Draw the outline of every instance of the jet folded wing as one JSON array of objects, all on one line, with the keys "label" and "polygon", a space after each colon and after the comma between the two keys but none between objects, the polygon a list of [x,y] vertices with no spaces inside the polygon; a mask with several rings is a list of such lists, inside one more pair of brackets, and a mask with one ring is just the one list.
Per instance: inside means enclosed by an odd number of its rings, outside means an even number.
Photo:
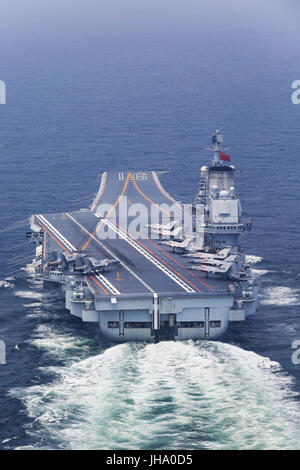
[{"label": "jet folded wing", "polygon": [[154,232],[156,232],[164,236],[174,237],[178,235],[181,231],[182,233],[182,227],[180,226],[175,229],[171,231],[172,230],[161,229],[163,228],[158,229],[154,229]]},{"label": "jet folded wing", "polygon": [[103,268],[115,263],[119,261],[118,260],[106,259],[97,260],[97,259],[93,257],[89,257],[89,260],[93,268]]},{"label": "jet folded wing", "polygon": [[219,273],[223,274],[228,272],[231,266],[231,263],[224,263],[221,265],[215,266],[205,265],[193,266],[188,269],[190,269],[204,272]]},{"label": "jet folded wing", "polygon": [[217,259],[210,258],[208,259],[195,259],[191,262],[197,264],[201,263],[201,264],[217,266],[222,266],[226,264],[230,264],[232,263],[227,263],[227,259],[226,261],[222,261]]},{"label": "jet folded wing", "polygon": [[231,249],[230,248],[226,248],[217,253],[212,253],[200,252],[190,253],[184,256],[189,257],[198,258],[202,261],[204,259],[212,258],[220,260],[222,260],[226,259],[229,254]]},{"label": "jet folded wing", "polygon": [[164,225],[162,224],[147,224],[146,226],[152,229],[157,230],[169,230],[171,231],[174,227],[176,225],[177,221],[172,221],[169,223]]},{"label": "jet folded wing", "polygon": [[223,259],[227,258],[227,257],[229,254],[231,250],[231,247],[227,247],[229,248],[225,248],[221,250],[221,251],[217,253],[215,257],[219,259]]},{"label": "jet folded wing", "polygon": [[192,238],[187,238],[180,242],[172,240],[166,241],[161,241],[160,243],[171,247],[174,248],[187,248],[187,247],[192,240]]}]

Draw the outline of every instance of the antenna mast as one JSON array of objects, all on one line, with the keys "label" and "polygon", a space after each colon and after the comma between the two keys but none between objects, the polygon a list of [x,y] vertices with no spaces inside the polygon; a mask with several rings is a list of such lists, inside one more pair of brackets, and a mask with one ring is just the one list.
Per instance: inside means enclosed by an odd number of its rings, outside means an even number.
[{"label": "antenna mast", "polygon": [[223,144],[223,136],[219,130],[216,130],[215,134],[212,136],[212,140],[213,148],[212,146],[213,154],[213,166],[217,166],[220,165],[220,158],[221,144]]}]

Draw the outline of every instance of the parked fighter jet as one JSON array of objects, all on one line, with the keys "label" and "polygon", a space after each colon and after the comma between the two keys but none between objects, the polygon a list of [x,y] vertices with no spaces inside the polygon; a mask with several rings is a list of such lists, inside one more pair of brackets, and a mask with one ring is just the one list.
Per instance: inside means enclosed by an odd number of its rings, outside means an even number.
[{"label": "parked fighter jet", "polygon": [[163,229],[164,230],[172,230],[176,224],[178,222],[176,221],[172,221],[167,224],[163,225],[164,224],[147,224],[146,226],[152,229],[157,230]]},{"label": "parked fighter jet", "polygon": [[188,257],[208,259],[208,258],[223,259],[227,258],[231,250],[231,248],[229,247],[227,247],[216,253],[197,252],[193,253],[186,254],[185,256]]},{"label": "parked fighter jet", "polygon": [[146,226],[151,227],[152,232],[156,233],[163,236],[164,237],[168,237],[173,238],[179,235],[182,231],[182,227],[180,224],[179,226],[175,228],[177,221],[173,221],[166,225],[152,224],[154,225],[148,225]]},{"label": "parked fighter jet", "polygon": [[172,248],[173,250],[173,252],[183,252],[187,250],[189,245],[194,238],[195,237],[188,237],[181,241],[176,241],[172,240],[166,241],[161,241],[160,243],[168,246]]},{"label": "parked fighter jet", "polygon": [[63,269],[67,269],[71,271],[86,274],[93,272],[102,272],[110,265],[118,262],[118,260],[104,259],[97,260],[96,258],[89,256],[85,254],[81,254],[77,253],[70,255],[63,251],[58,258],[54,261],[48,263],[48,266],[60,267]]},{"label": "parked fighter jet", "polygon": [[98,260],[93,257],[88,257],[89,261],[92,266],[93,270],[97,272],[102,272],[104,271],[106,267],[111,266],[109,265],[117,263],[120,261],[113,259],[104,259]]}]

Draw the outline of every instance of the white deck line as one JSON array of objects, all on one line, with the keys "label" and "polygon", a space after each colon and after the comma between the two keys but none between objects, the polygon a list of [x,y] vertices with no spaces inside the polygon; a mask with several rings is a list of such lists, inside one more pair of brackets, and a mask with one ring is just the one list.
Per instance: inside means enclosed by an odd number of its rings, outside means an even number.
[{"label": "white deck line", "polygon": [[[53,226],[44,216],[40,215],[39,216],[39,217],[46,227],[47,228],[52,231],[61,242],[68,248],[73,251],[76,251],[76,248],[54,227]],[[95,276],[98,280],[102,282],[105,287],[114,295],[119,295],[120,293],[110,282],[102,274],[97,274],[99,275]]]},{"label": "white deck line", "polygon": [[123,267],[145,287],[153,294],[155,294],[156,293],[154,289],[150,286],[139,276],[130,268],[122,261],[110,250],[102,243],[91,233],[81,224],[72,216],[68,213],[65,213],[67,217],[68,217],[76,224],[87,234],[105,251],[113,258],[119,262],[122,267]]},{"label": "white deck line", "polygon": [[102,196],[104,192],[104,189],[106,185],[108,175],[107,172],[104,172],[102,176],[100,185],[99,190],[94,201],[93,202],[91,209],[92,212],[96,209]]},{"label": "white deck line", "polygon": [[100,274],[99,274],[95,276],[99,281],[101,281],[104,286],[114,295],[119,295],[121,294],[118,289],[116,289],[104,275]]},{"label": "white deck line", "polygon": [[46,227],[47,228],[52,231],[55,236],[70,250],[73,251],[77,251],[77,249],[60,233],[45,217],[39,214],[38,216],[41,221],[42,222],[43,222]]},{"label": "white deck line", "polygon": [[110,221],[104,218],[100,220],[105,224],[137,250],[141,254],[159,269],[163,272],[176,283],[187,292],[191,293],[195,293],[195,290],[190,287],[187,283],[182,280],[174,273],[153,256],[146,250],[142,247],[128,235]]}]

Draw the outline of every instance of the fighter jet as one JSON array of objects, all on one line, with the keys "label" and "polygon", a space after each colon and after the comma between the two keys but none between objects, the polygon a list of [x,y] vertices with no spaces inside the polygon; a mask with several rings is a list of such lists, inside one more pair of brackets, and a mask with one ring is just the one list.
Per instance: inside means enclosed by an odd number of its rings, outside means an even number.
[{"label": "fighter jet", "polygon": [[171,231],[170,230],[162,229],[156,230],[155,228],[154,232],[158,233],[164,237],[170,237],[174,238],[182,232],[182,227],[180,226]]},{"label": "fighter jet", "polygon": [[172,221],[167,224],[163,225],[164,224],[147,224],[146,226],[154,230],[172,230],[175,226],[177,222],[178,221]]},{"label": "fighter jet", "polygon": [[[214,258],[210,258],[206,259],[194,259],[190,262],[198,265],[201,264],[216,266],[221,266],[227,263],[228,263],[227,258],[225,261],[216,259]],[[229,262],[230,264],[230,261]]]},{"label": "fighter jet", "polygon": [[93,270],[97,272],[102,272],[106,269],[105,268],[111,265],[119,262],[119,260],[111,259],[104,259],[98,260],[93,257],[89,257],[89,261],[92,266]]},{"label": "fighter jet", "polygon": [[[58,257],[53,261],[48,262],[47,264],[50,268],[50,266],[56,267],[60,266],[62,268],[68,268],[68,267],[76,262],[78,255],[75,253],[71,255],[66,252],[67,251],[62,251]],[[57,255],[57,251],[56,251],[51,254],[53,255]]]},{"label": "fighter jet", "polygon": [[186,257],[201,258],[201,261],[205,259],[212,258],[219,259],[223,259],[223,260],[227,258],[231,250],[230,246],[229,248],[225,248],[220,251],[216,253],[212,253],[200,252],[190,253],[185,255]]},{"label": "fighter jet", "polygon": [[173,252],[183,252],[188,249],[188,246],[193,239],[193,237],[188,237],[181,241],[182,242],[172,240],[166,241],[161,241],[160,244],[163,244],[168,246],[172,248],[173,250]]},{"label": "fighter jet", "polygon": [[48,263],[48,266],[59,267],[66,269],[72,272],[76,272],[86,274],[93,272],[104,272],[105,268],[114,263],[118,262],[118,260],[104,259],[97,260],[96,258],[80,253],[69,254],[64,251],[53,261]]},{"label": "fighter jet", "polygon": [[79,255],[77,259],[76,265],[73,269],[74,271],[78,271],[85,274],[104,272],[105,268],[112,264],[120,262],[118,260],[106,259],[107,258],[98,260],[95,258],[91,256],[83,255]]},{"label": "fighter jet", "polygon": [[202,265],[192,266],[187,269],[189,269],[194,270],[211,273],[216,274],[220,273],[221,274],[227,273],[231,267],[232,266],[231,263],[224,263],[221,265],[216,266],[208,265]]},{"label": "fighter jet", "polygon": [[[180,224],[178,220],[176,220],[164,225],[162,224],[148,224],[145,226],[151,228],[151,232],[157,233],[163,236],[168,237],[174,238],[176,236],[182,231],[182,227],[181,222]],[[176,227],[177,222],[180,225]]]}]

